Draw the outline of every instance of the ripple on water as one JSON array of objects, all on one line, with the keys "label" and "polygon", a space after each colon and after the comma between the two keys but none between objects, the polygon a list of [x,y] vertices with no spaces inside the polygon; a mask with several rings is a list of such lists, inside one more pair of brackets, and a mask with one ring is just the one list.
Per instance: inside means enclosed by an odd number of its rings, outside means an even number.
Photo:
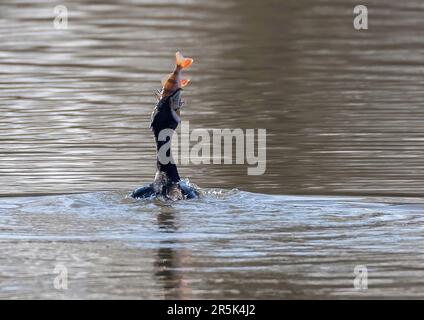
[{"label": "ripple on water", "polygon": [[[194,298],[233,297],[353,297],[358,293],[351,288],[353,268],[359,264],[365,264],[373,275],[369,290],[361,296],[417,296],[421,294],[421,268],[424,256],[423,238],[424,204],[421,199],[308,196],[284,196],[257,194],[234,190],[204,190],[201,199],[173,203],[156,200],[136,201],[127,197],[128,192],[103,192],[57,196],[0,198],[0,248],[3,254],[0,260],[0,273],[8,275],[5,289],[0,291],[1,297],[55,297],[56,293],[51,291],[49,277],[53,265],[59,261],[66,264],[79,275],[73,280],[73,289],[63,297],[112,297],[116,294],[125,297],[184,297],[188,294]],[[37,293],[31,279],[37,275]],[[20,265],[20,269],[12,272],[12,267]],[[139,296],[141,285],[145,291]],[[390,275],[392,282],[384,281]],[[15,291],[6,285],[15,285]],[[416,283],[413,290],[409,283]],[[314,292],[311,287],[320,287]]]}]

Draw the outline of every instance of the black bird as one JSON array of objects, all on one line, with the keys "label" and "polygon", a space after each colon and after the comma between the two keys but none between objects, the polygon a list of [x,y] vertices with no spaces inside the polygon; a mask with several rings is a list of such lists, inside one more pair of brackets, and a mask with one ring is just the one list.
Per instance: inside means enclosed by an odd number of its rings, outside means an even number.
[{"label": "black bird", "polygon": [[182,105],[181,96],[182,89],[179,88],[169,96],[162,97],[158,102],[153,112],[150,127],[155,137],[157,157],[157,169],[154,181],[150,184],[135,190],[131,196],[136,199],[144,198],[148,198],[160,196],[172,200],[192,199],[199,196],[199,191],[180,178],[177,167],[173,160],[171,152],[171,143],[172,135],[180,122],[179,111]]}]

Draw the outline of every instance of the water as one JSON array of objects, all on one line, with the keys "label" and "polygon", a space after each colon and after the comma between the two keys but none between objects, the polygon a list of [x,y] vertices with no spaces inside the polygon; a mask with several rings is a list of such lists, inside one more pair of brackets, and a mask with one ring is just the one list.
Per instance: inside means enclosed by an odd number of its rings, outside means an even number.
[{"label": "water", "polygon": [[[416,199],[405,203],[398,199],[385,198],[377,199],[337,197],[263,195],[234,190],[228,191],[209,190],[200,200],[170,204],[158,201],[135,201],[118,192],[107,192],[76,195],[16,198],[4,198],[0,200],[1,215],[1,285],[0,298],[175,298],[179,299],[200,298],[248,298],[397,297],[421,297],[424,289],[422,230],[424,201]],[[353,273],[355,265],[367,265],[369,276],[368,291],[359,291],[353,288]],[[69,276],[68,291],[54,290],[55,265],[67,266]]]},{"label": "water", "polygon": [[[0,180],[0,298],[272,298],[423,297],[423,180],[421,159],[424,151],[422,84],[424,50],[421,1],[368,0],[370,30],[358,32],[352,28],[354,1],[247,1],[154,0],[97,2],[78,0],[70,2],[10,0],[0,3]],[[155,99],[152,92],[160,87],[160,79],[171,70],[176,49],[196,59],[187,74],[193,80],[184,93],[187,104],[181,115],[194,128],[267,128],[267,172],[262,176],[248,176],[245,165],[218,165],[180,166],[181,174],[200,186],[205,194],[200,200],[169,204],[158,201],[136,202],[125,197],[130,190],[152,180],[155,168],[154,144],[148,126]],[[53,289],[54,269],[58,263],[68,267],[69,289],[64,291]],[[54,5],[65,4],[69,11],[68,30],[53,29]],[[362,264],[368,268],[368,290],[353,289],[354,267]]]}]

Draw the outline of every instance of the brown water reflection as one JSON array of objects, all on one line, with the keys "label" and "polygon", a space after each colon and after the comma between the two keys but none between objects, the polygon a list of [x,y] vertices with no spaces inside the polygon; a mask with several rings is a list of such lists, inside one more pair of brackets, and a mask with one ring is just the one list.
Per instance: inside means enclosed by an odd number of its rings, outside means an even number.
[{"label": "brown water reflection", "polygon": [[[165,299],[188,299],[193,298],[191,292],[190,286],[184,278],[183,273],[178,269],[184,269],[184,266],[190,262],[190,249],[175,250],[176,241],[167,239],[160,242],[154,264],[155,270],[156,270],[154,274],[158,282],[162,284],[164,296]],[[160,212],[157,215],[157,221],[159,229],[172,233],[178,230],[176,223],[175,210],[171,207],[165,206],[160,208]]]},{"label": "brown water reflection", "polygon": [[182,167],[182,173],[203,187],[233,188],[268,193],[299,193],[422,194],[421,158],[423,151],[421,97],[422,93],[423,27],[421,23],[422,2],[369,1],[370,30],[359,32],[352,27],[354,1],[281,1],[269,0],[258,2],[234,1],[108,1],[96,2],[79,0],[66,3],[70,14],[68,30],[55,30],[52,26],[54,2],[5,1],[0,4],[2,45],[0,49],[0,106],[2,113],[0,124],[1,181],[0,194],[31,194],[132,188],[151,179],[154,169],[154,148],[148,127],[150,114],[155,101],[152,92],[161,86],[159,81],[172,67],[172,53],[178,49],[197,59],[189,74],[193,81],[185,93],[188,104],[182,115],[195,128],[266,128],[268,133],[267,170],[264,176],[247,176],[245,165]]}]

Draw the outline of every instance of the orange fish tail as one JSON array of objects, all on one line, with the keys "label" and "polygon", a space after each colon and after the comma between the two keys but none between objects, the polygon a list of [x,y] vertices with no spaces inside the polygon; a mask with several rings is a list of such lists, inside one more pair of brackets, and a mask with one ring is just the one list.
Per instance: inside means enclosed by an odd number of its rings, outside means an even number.
[{"label": "orange fish tail", "polygon": [[191,58],[184,58],[184,57],[180,52],[176,52],[176,64],[177,68],[183,69],[187,68],[192,64],[194,60]]}]

